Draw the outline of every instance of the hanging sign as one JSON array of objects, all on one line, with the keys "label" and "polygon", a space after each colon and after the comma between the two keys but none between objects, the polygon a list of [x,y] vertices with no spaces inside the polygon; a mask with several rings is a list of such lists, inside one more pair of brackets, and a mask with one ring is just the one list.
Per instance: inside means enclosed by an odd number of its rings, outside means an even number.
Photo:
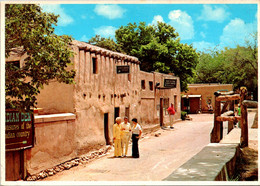
[{"label": "hanging sign", "polygon": [[164,87],[171,88],[176,88],[177,80],[175,79],[164,79]]},{"label": "hanging sign", "polygon": [[26,112],[10,111],[6,110],[5,116],[5,131],[6,151],[10,151],[19,150],[30,148],[34,146],[34,121],[33,114],[28,112]]},{"label": "hanging sign", "polygon": [[117,74],[125,73],[129,73],[130,71],[130,66],[128,65],[124,65],[126,66],[116,66],[117,68]]}]

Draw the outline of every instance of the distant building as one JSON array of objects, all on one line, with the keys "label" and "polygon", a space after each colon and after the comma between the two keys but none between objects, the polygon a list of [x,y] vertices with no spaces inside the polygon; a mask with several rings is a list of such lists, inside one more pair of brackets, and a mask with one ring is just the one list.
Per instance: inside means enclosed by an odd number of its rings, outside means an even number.
[{"label": "distant building", "polygon": [[[143,124],[156,123],[169,123],[169,118],[167,109],[172,102],[176,111],[177,111],[175,115],[175,120],[180,119],[180,103],[181,99],[180,94],[180,82],[179,77],[172,75],[168,74],[164,74],[156,72],[148,73],[149,72],[140,71],[141,89],[141,121]],[[164,84],[166,80],[174,82],[168,88]],[[160,104],[162,104],[162,112],[160,113],[160,108]],[[160,122],[160,114],[162,115],[162,119]],[[170,88],[174,86],[176,88]]]},{"label": "distant building", "polygon": [[186,112],[193,113],[204,112],[208,112],[208,104],[211,104],[214,110],[215,101],[214,98],[214,92],[219,91],[225,92],[234,90],[233,89],[233,85],[231,84],[189,84],[188,87],[188,91],[186,92],[182,92],[181,110],[188,111]]}]

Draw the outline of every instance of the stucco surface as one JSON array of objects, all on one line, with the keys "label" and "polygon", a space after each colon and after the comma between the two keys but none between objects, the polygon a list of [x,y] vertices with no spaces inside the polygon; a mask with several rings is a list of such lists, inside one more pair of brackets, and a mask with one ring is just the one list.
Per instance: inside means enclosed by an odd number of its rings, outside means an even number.
[{"label": "stucco surface", "polygon": [[51,81],[47,86],[45,85],[41,92],[37,97],[37,103],[38,101],[37,107],[43,109],[39,111],[42,114],[66,113],[70,113],[74,112],[73,91],[73,85],[69,85],[64,83],[60,83],[55,81]]},{"label": "stucco surface", "polygon": [[233,85],[231,84],[189,84],[188,87],[189,90],[185,93],[186,92],[182,92],[182,94],[187,95],[201,95],[201,107],[202,111],[208,111],[208,104],[207,102],[210,98],[214,110],[215,103],[214,96],[214,92],[219,91],[232,91],[233,89]]},{"label": "stucco surface", "polygon": [[35,123],[35,145],[33,148],[26,150],[27,156],[27,169],[30,174],[36,173],[42,170],[53,166],[58,164],[58,162],[63,162],[71,159],[75,157],[76,153],[76,144],[74,139],[75,137],[75,119],[70,120],[54,121],[47,122],[41,123]]}]

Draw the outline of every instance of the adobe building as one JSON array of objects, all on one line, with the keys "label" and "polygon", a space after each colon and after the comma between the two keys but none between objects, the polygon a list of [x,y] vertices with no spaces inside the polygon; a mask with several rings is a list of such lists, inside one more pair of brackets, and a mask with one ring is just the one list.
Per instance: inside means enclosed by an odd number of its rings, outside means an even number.
[{"label": "adobe building", "polygon": [[[167,109],[173,102],[176,113],[174,116],[175,121],[179,119],[181,114],[180,109],[181,109],[180,105],[181,101],[180,92],[180,82],[179,77],[177,77],[172,74],[164,74],[156,72],[149,73],[149,72],[140,71],[141,81],[141,109],[142,113],[141,122],[142,124],[157,123],[164,124],[169,122],[169,115]],[[172,86],[167,87],[167,84],[165,87],[165,82],[166,80],[173,82]],[[161,117],[161,122],[160,120]]]},{"label": "adobe building", "polygon": [[[24,151],[24,166],[29,174],[33,174],[58,164],[80,156],[92,150],[97,149],[111,144],[113,139],[112,128],[116,117],[121,117],[128,116],[130,120],[135,117],[143,127],[149,127],[149,125],[169,122],[167,110],[170,103],[174,103],[177,112],[175,118],[176,120],[180,119],[180,81],[178,77],[172,75],[159,73],[155,72],[151,73],[140,71],[140,63],[138,58],[111,51],[79,41],[73,41],[71,46],[75,54],[72,60],[74,65],[68,68],[72,68],[76,70],[75,84],[68,85],[63,83],[52,81],[45,87],[37,97],[39,111],[39,115],[35,117],[35,143],[34,147]],[[13,53],[5,62],[11,62],[18,61],[22,67],[25,57]],[[8,161],[13,161],[11,157],[7,156]],[[124,66],[129,66],[129,69],[124,69]]]},{"label": "adobe building", "polygon": [[218,91],[223,92],[233,91],[233,85],[231,84],[219,84],[215,83],[217,84],[188,84],[188,91],[186,92],[182,92],[181,109],[181,110],[186,111],[189,113],[191,113],[208,112],[208,104],[211,104],[214,110],[215,101],[214,98],[214,92]]}]

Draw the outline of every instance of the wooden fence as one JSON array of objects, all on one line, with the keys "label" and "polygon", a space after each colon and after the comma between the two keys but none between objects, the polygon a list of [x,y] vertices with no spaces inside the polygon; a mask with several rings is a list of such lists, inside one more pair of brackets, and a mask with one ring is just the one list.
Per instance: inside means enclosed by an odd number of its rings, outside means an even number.
[{"label": "wooden fence", "polygon": [[[247,110],[248,102],[244,101],[247,91],[246,87],[241,87],[240,90],[240,94],[236,94],[232,91],[228,92],[216,92],[214,93],[215,97],[215,102],[214,121],[214,125],[213,129],[211,133],[211,143],[219,143],[220,141],[223,137],[223,123],[224,121],[228,121],[228,133],[233,129],[234,125],[234,123],[240,122],[241,131],[240,144],[241,147],[247,147],[248,145],[248,114]],[[235,115],[234,104],[235,104],[235,100],[239,100],[239,102],[241,110],[241,115]]]}]

